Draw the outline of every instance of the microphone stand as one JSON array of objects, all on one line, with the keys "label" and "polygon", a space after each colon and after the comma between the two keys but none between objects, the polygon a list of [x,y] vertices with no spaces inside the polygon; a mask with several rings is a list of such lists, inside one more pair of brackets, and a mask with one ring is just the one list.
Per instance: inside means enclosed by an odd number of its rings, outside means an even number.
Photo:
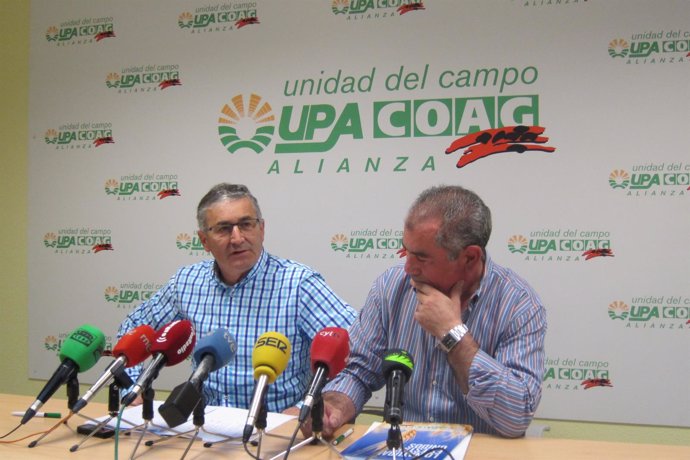
[{"label": "microphone stand", "polygon": [[398,457],[396,457],[397,450],[401,449],[402,443],[402,436],[399,424],[397,423],[392,423],[390,426],[386,443],[387,449],[391,449],[393,453],[393,458],[394,460]]},{"label": "microphone stand", "polygon": [[[42,434],[40,437],[28,444],[28,448],[32,448],[38,445],[38,443],[61,425],[63,425],[73,432],[75,431],[69,426],[67,422],[74,414],[71,410],[78,399],[79,395],[79,384],[77,376],[72,377],[66,383],[66,389],[68,400],[68,408],[71,412],[59,421],[51,428]],[[91,421],[96,422],[96,420],[82,415],[81,417]]]},{"label": "microphone stand", "polygon": [[140,444],[145,434],[148,432],[149,426],[155,426],[162,429],[167,429],[167,428],[159,426],[153,423],[154,414],[153,403],[155,392],[151,387],[149,383],[142,392],[143,401],[142,408],[142,417],[144,421],[143,423],[130,429],[133,430],[141,429],[141,432],[136,444],[130,456],[130,460],[133,460]]},{"label": "microphone stand", "polygon": [[[83,444],[94,436],[99,432],[114,418],[118,415],[120,408],[120,390],[122,386],[117,374],[115,376],[115,381],[109,385],[108,402],[108,417],[99,422],[83,440],[70,448],[70,452],[76,452]],[[134,428],[129,428],[124,430],[120,430],[120,434],[128,434]],[[133,426],[133,423],[123,419],[121,419],[130,425]],[[130,386],[129,384],[125,386]]]},{"label": "microphone stand", "polygon": [[299,449],[307,445],[313,445],[322,444],[326,446],[340,458],[343,458],[341,453],[327,441],[322,437],[324,408],[323,400],[319,394],[314,403],[311,410],[312,426],[312,430],[313,434],[299,443],[293,446],[273,457],[269,460],[275,460],[286,457],[291,452]]},{"label": "microphone stand", "polygon": [[[217,442],[225,442],[238,439],[223,435],[218,433],[214,433],[204,429],[205,419],[205,412],[206,404],[205,397],[202,395],[200,400],[193,410],[193,423],[195,428],[189,430],[185,432],[181,432],[171,436],[159,436],[159,439],[146,441],[145,446],[152,446],[173,439],[192,434],[192,436],[180,460],[184,459],[191,447],[193,443],[197,438],[200,431],[202,431],[211,435],[220,437],[225,439]],[[205,446],[203,447],[210,447],[211,445]]]}]

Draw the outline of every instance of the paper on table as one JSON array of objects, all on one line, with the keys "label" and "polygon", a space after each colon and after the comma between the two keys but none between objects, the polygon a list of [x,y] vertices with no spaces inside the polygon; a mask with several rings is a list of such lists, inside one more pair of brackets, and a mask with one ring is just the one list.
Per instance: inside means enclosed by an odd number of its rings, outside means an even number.
[{"label": "paper on table", "polygon": [[[198,436],[208,442],[219,442],[231,437],[240,442],[248,413],[246,409],[217,406],[206,406],[203,429],[199,431]],[[190,421],[170,429],[165,421],[159,413],[158,408],[164,401],[154,401],[154,417],[147,429],[151,432],[163,436],[177,434],[195,430],[194,424]],[[144,423],[141,406],[127,408],[123,413],[120,430],[127,429]],[[296,417],[294,416],[269,412],[267,416],[267,423],[266,432]],[[117,421],[114,417],[107,425],[114,428]],[[101,421],[109,417],[105,416],[96,420]]]}]

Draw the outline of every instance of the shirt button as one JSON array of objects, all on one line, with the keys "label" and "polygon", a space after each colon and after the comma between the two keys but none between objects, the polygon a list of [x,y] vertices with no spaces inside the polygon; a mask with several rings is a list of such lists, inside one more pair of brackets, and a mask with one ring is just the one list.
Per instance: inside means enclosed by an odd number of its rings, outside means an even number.
[{"label": "shirt button", "polygon": [[435,380],[433,380],[432,383],[433,386],[437,385],[437,381]]},{"label": "shirt button", "polygon": [[429,419],[430,422],[434,422],[434,417],[432,416],[430,416]]}]

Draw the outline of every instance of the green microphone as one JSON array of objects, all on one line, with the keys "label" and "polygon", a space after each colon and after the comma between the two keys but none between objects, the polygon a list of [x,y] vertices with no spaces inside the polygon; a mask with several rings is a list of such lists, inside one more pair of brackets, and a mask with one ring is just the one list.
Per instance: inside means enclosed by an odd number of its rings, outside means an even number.
[{"label": "green microphone", "polygon": [[36,400],[25,413],[20,423],[24,424],[30,420],[42,406],[57,390],[63,384],[74,378],[77,373],[86,371],[95,365],[101,356],[105,346],[105,336],[97,327],[85,324],[72,331],[64,341],[59,352],[60,365],[38,395]]}]

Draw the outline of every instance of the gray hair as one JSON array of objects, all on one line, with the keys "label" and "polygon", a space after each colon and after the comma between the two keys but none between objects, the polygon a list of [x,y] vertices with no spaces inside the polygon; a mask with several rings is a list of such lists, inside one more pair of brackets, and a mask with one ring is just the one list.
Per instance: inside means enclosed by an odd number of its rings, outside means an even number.
[{"label": "gray hair", "polygon": [[205,230],[206,220],[206,212],[211,206],[221,201],[227,200],[232,201],[244,198],[248,198],[252,204],[258,218],[262,219],[261,211],[257,200],[245,185],[238,184],[220,183],[211,188],[200,201],[197,208],[197,217],[198,225],[200,230]]},{"label": "gray hair", "polygon": [[405,221],[405,228],[413,228],[415,224],[430,219],[441,219],[441,224],[435,239],[437,244],[446,250],[449,260],[454,260],[459,254],[461,250],[470,245],[479,245],[484,252],[489,240],[492,228],[490,211],[478,195],[471,191],[459,186],[447,186],[443,185],[429,188],[421,193],[411,206]]}]

